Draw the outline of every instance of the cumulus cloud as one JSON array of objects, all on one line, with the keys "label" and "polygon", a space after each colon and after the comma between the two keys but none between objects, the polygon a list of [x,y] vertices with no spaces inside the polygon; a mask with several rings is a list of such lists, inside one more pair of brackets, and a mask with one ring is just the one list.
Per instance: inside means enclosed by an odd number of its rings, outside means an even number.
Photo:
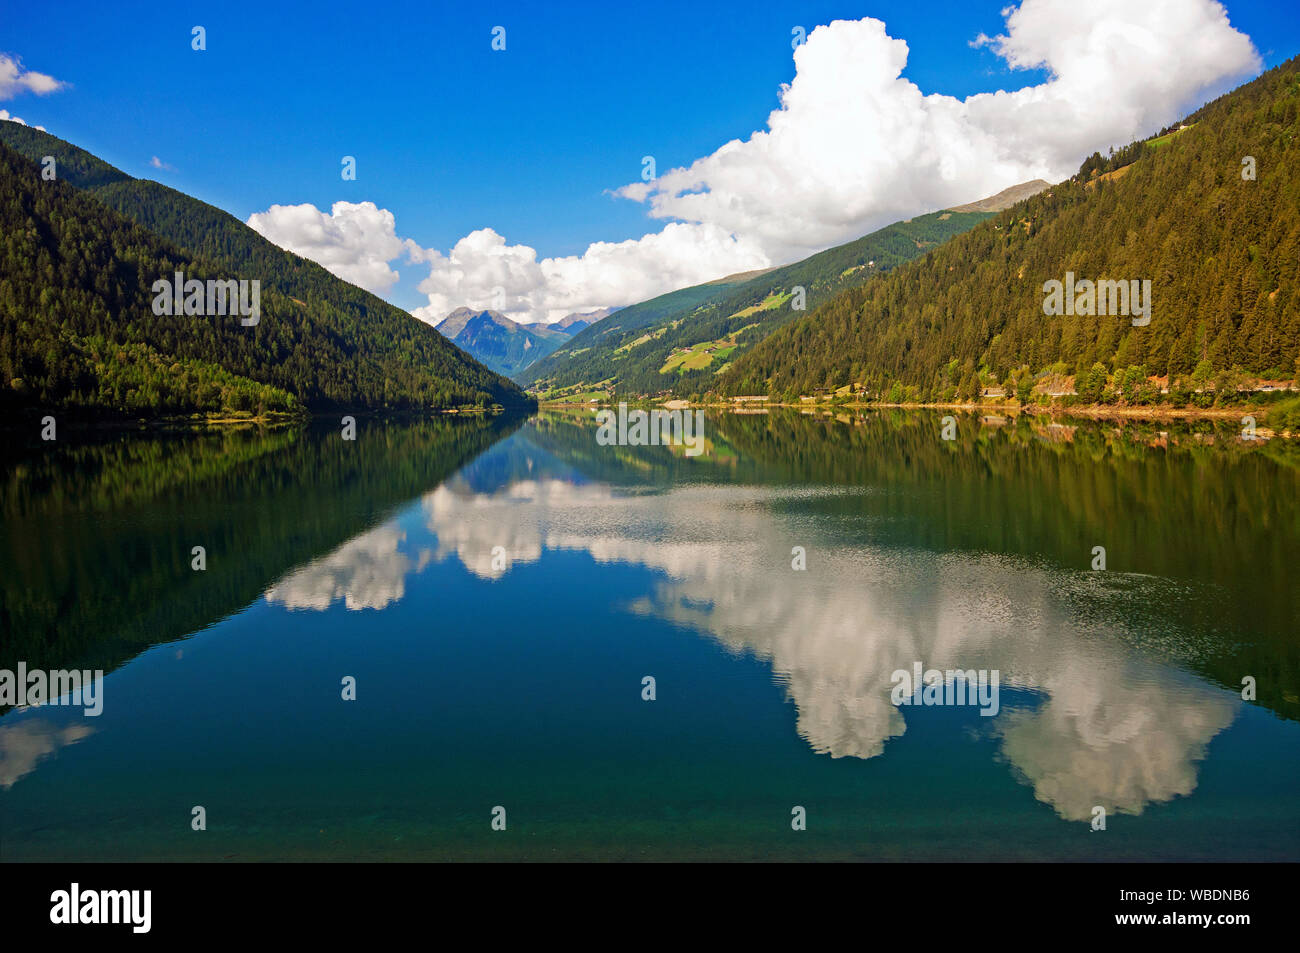
[{"label": "cumulus cloud", "polygon": [[421,571],[433,555],[426,550],[414,558],[399,548],[406,540],[405,533],[389,525],[364,533],[348,542],[332,553],[289,574],[266,591],[265,598],[270,603],[283,605],[291,610],[306,609],[323,611],[340,601],[350,610],[382,609],[402,598],[405,591],[405,578],[409,573]]},{"label": "cumulus cloud", "polygon": [[1223,7],[1212,0],[1152,0],[1138,5],[1126,0],[1028,0],[1005,11],[1006,32],[975,39],[1015,69],[1046,69],[1049,78],[1039,84],[960,99],[923,91],[902,76],[910,52],[905,41],[890,36],[880,20],[839,21],[814,29],[794,54],[796,76],[781,92],[781,106],[768,117],[767,128],[648,183],[636,182],[617,191],[626,198],[648,203],[653,217],[714,224],[755,241],[775,260],[789,260],[853,238],[899,218],[980,198],[1034,177],[1058,181],[1073,173],[1088,153],[1148,135],[1262,65],[1250,39],[1231,27]]},{"label": "cumulus cloud", "polygon": [[[910,48],[877,19],[841,20],[815,28],[794,52],[795,74],[763,129],[648,182],[635,182],[613,190],[619,197],[646,204],[650,216],[669,222],[661,231],[619,243],[595,242],[580,256],[540,259],[536,251],[484,227],[465,236],[447,253],[423,250],[396,237],[392,214],[371,205],[336,204],[333,219],[311,206],[276,207],[249,220],[268,237],[373,290],[390,286],[397,276],[385,264],[403,252],[429,265],[429,275],[418,287],[429,299],[415,314],[434,323],[457,306],[492,307],[524,322],[555,320],[570,312],[631,303],[735,272],[786,263],[913,215],[975,200],[1030,179],[1062,180],[1072,174],[1086,155],[1148,135],[1262,67],[1250,38],[1231,27],[1225,9],[1214,0],[1094,0],[1024,0],[1003,10],[1004,33],[972,38],[1013,70],[1042,69],[1048,78],[1019,88],[958,98],[923,91],[903,76]],[[360,209],[383,227],[348,229],[339,222],[339,209]]]},{"label": "cumulus cloud", "polygon": [[555,321],[571,313],[633,303],[671,290],[712,280],[728,273],[767,266],[768,258],[756,245],[713,224],[670,223],[660,232],[621,242],[593,242],[582,255],[538,259],[536,250],[526,245],[508,245],[505,238],[488,227],[463,237],[445,256],[435,250],[424,254],[431,271],[417,288],[428,296],[428,305],[415,310],[417,316],[434,323],[459,306],[498,309],[520,322]]},{"label": "cumulus cloud", "polygon": [[426,254],[415,242],[397,237],[394,213],[368,202],[354,203],[340,201],[333,204],[329,215],[309,203],[293,206],[272,205],[267,211],[251,215],[246,224],[277,245],[317,262],[339,277],[376,294],[384,294],[401,277],[388,264],[402,255],[422,257]]},{"label": "cumulus cloud", "polygon": [[12,98],[24,92],[29,92],[39,95],[46,95],[64,88],[67,84],[47,74],[23,69],[19,58],[0,52],[0,100]]},{"label": "cumulus cloud", "polygon": [[149,162],[150,166],[156,169],[173,172],[176,171],[175,167],[163,161],[158,156],[153,156]]}]

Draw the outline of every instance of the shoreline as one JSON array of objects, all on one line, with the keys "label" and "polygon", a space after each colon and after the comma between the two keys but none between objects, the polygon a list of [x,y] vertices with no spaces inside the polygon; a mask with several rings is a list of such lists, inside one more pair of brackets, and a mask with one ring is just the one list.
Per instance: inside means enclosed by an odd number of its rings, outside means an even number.
[{"label": "shoreline", "polygon": [[[446,416],[491,416],[514,413],[535,413],[537,408],[509,408],[496,406],[487,408],[474,407],[420,410],[381,411],[367,410],[342,410],[326,413],[272,414],[244,417],[217,416],[207,417],[101,418],[70,415],[61,419],[54,413],[60,428],[67,427],[77,432],[100,431],[105,432],[222,429],[244,427],[257,427],[263,429],[276,429],[298,425],[309,425],[315,421],[333,418],[337,415],[368,419],[429,419]],[[0,432],[18,432],[27,430],[31,421],[10,421],[0,424]]]},{"label": "shoreline", "polygon": [[[185,431],[220,430],[253,427],[270,430],[307,425],[341,414],[370,419],[429,419],[448,416],[493,416],[506,414],[609,409],[624,403],[633,408],[668,410],[708,410],[717,412],[754,413],[776,410],[798,411],[806,415],[830,415],[850,411],[886,410],[931,411],[945,410],[1014,418],[1019,416],[1150,422],[1240,421],[1245,416],[1257,417],[1256,432],[1263,437],[1300,438],[1300,432],[1275,432],[1267,427],[1269,405],[1242,405],[1238,407],[1178,408],[1167,405],[1120,406],[1114,405],[1021,405],[1017,402],[948,402],[938,403],[828,402],[792,404],[780,401],[717,401],[709,402],[631,400],[617,402],[538,402],[534,408],[475,407],[417,411],[386,411],[342,410],[328,413],[274,414],[246,417],[173,417],[122,419],[68,418],[58,423],[77,432]],[[29,421],[0,423],[0,432],[25,431]]]},{"label": "shoreline", "polygon": [[[1257,416],[1265,420],[1270,408],[1266,405],[1243,405],[1239,407],[1177,408],[1165,405],[1122,406],[1097,404],[1073,406],[1051,405],[1035,405],[1023,406],[1016,402],[885,403],[881,402],[809,403],[792,404],[780,401],[739,403],[732,401],[701,402],[673,401],[629,401],[622,402],[634,407],[665,409],[702,409],[750,412],[778,409],[831,413],[847,410],[956,410],[968,413],[991,412],[1009,416],[1081,417],[1098,420],[1188,421],[1199,420],[1239,420],[1244,416]],[[539,410],[614,408],[618,404],[606,401],[578,403],[556,401],[539,403]]]}]

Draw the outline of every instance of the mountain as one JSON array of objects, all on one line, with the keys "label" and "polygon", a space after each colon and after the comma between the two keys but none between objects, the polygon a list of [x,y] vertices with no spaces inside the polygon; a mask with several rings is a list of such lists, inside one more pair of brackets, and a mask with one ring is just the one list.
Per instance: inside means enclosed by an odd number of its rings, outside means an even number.
[{"label": "mountain", "polygon": [[863,237],[786,266],[735,276],[713,285],[699,286],[628,307],[513,377],[523,385],[548,397],[581,392],[597,386],[614,386],[619,393],[658,394],[667,391],[683,396],[713,390],[718,372],[781,325],[800,316],[796,289],[803,288],[803,305],[810,309],[846,287],[856,286],[922,254],[989,217],[991,212],[955,212],[946,210],[895,223]]},{"label": "mountain", "polygon": [[471,320],[480,316],[486,316],[490,320],[500,321],[511,327],[518,327],[514,322],[495,311],[478,311],[463,306],[448,314],[435,326],[446,337],[453,340],[466,326]]},{"label": "mountain", "polygon": [[[323,267],[277,247],[227,213],[158,183],[134,179],[72,144],[27,126],[0,121],[0,406],[138,416],[257,411],[428,410],[467,405],[525,407],[531,403],[518,387],[460,352],[426,323],[327,272]],[[238,316],[155,315],[153,283],[181,272],[186,280],[260,282],[260,318],[246,327]],[[43,156],[55,157],[55,180],[42,178]]]},{"label": "mountain", "polygon": [[959,206],[951,207],[950,212],[997,212],[1002,211],[1019,202],[1050,188],[1052,184],[1042,179],[1037,179],[1009,187],[985,199]]},{"label": "mountain", "polygon": [[[1088,375],[1081,393],[1105,395],[1110,374],[1139,400],[1148,375],[1168,376],[1171,390],[1202,396],[1201,382],[1216,374],[1215,393],[1236,394],[1235,376],[1291,379],[1300,367],[1300,136],[1300,58],[1295,58],[1204,107],[1176,127],[1105,156],[1092,155],[1072,179],[1026,200],[888,276],[837,295],[808,316],[789,324],[739,360],[717,381],[720,393],[804,395],[857,382],[873,393],[934,400],[977,394],[981,385],[1025,375]],[[1149,281],[1149,318],[1116,316],[1109,300],[1106,314],[1056,315],[1047,294],[1075,279],[1093,282]],[[1082,312],[1095,311],[1081,290]]]},{"label": "mountain", "polygon": [[652,325],[674,314],[689,312],[710,301],[714,301],[765,271],[755,271],[725,277],[699,285],[677,290],[619,310],[616,319],[607,318],[598,325],[583,329],[549,355],[513,376],[526,386],[539,381],[560,381],[560,386],[580,385],[585,379],[595,383],[603,382],[605,378],[591,378],[591,367],[601,367],[599,360],[593,360],[587,369],[578,373],[561,373],[572,370],[571,359],[591,350],[601,356],[610,352],[606,344],[623,340],[632,332]]},{"label": "mountain", "polygon": [[602,320],[619,309],[614,306],[583,313],[571,313],[558,321],[549,323],[545,326],[552,330],[561,331],[569,335],[576,334],[586,328]]},{"label": "mountain", "polygon": [[564,344],[574,335],[603,319],[618,309],[606,308],[584,313],[572,313],[557,321],[544,325],[519,323],[494,310],[478,311],[463,307],[448,314],[436,327],[441,333],[493,371],[507,375],[516,374]]},{"label": "mountain", "polygon": [[525,325],[518,323],[498,312],[490,310],[475,311],[466,307],[452,312],[436,326],[439,331],[490,369],[501,374],[512,374],[526,367],[541,356],[549,353],[570,337],[566,331],[543,325]]}]

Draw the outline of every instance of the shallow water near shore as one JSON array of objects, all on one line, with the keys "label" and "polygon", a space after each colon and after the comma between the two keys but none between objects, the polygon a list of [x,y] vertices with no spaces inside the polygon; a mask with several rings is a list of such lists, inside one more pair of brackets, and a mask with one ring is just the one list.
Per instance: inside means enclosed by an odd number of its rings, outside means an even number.
[{"label": "shallow water near shore", "polygon": [[[958,420],[956,440],[942,440],[939,412],[857,411],[837,414],[705,414],[705,452],[688,458],[681,446],[601,446],[591,412],[410,422],[365,420],[351,443],[332,426],[187,434],[127,434],[6,459],[0,477],[3,667],[104,669],[103,714],[91,718],[68,706],[10,709],[0,716],[0,860],[520,859],[1081,860],[1300,860],[1300,607],[1292,574],[1300,558],[1300,456],[1293,443],[1239,441],[1232,425]],[[895,705],[893,673],[914,667],[999,673],[999,711],[987,718],[974,706]],[[204,546],[207,569],[192,570],[192,547]],[[206,809],[206,831],[191,829],[193,807]],[[355,678],[356,700],[342,699],[344,678]]]}]

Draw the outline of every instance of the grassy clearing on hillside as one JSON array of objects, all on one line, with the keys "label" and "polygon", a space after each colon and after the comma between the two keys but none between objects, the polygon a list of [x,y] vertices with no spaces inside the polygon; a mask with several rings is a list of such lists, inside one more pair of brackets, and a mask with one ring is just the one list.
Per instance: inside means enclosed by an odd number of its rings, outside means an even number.
[{"label": "grassy clearing on hillside", "polygon": [[755,323],[744,326],[724,338],[698,343],[687,348],[674,352],[660,369],[660,374],[681,373],[686,370],[696,370],[706,368],[716,359],[726,366],[727,360],[736,349],[738,336],[745,331],[759,325]]},{"label": "grassy clearing on hillside", "polygon": [[1146,145],[1151,148],[1158,148],[1166,144],[1179,134],[1197,125],[1194,123],[1153,139],[1147,141]]},{"label": "grassy clearing on hillside", "polygon": [[642,335],[635,339],[615,349],[615,354],[626,352],[640,345],[647,343],[660,337],[666,332],[667,326]]},{"label": "grassy clearing on hillside", "polygon": [[732,314],[728,318],[746,317],[762,311],[773,310],[780,307],[792,298],[792,294],[788,292],[774,292],[759,304],[742,309]]}]

